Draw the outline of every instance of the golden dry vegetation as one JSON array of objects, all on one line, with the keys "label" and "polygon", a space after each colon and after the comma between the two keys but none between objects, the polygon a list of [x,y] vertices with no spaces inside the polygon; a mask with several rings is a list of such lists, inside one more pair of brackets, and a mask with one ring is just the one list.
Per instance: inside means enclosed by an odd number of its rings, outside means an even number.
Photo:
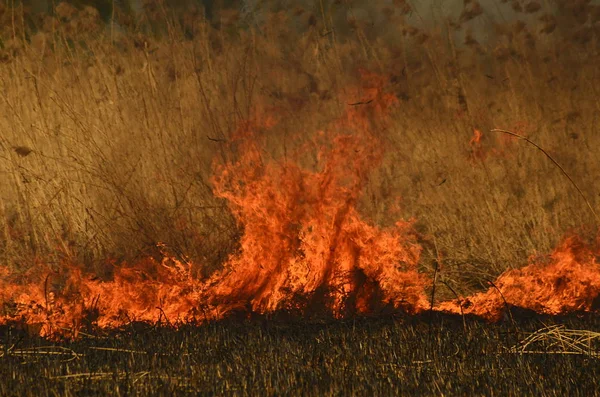
[{"label": "golden dry vegetation", "polygon": [[[202,275],[216,269],[236,246],[240,232],[225,203],[212,195],[211,174],[213,161],[235,156],[227,142],[240,121],[267,113],[277,117],[278,124],[265,132],[265,158],[281,158],[337,118],[350,103],[346,89],[358,81],[360,67],[389,77],[388,90],[399,98],[381,138],[387,149],[383,165],[370,178],[360,204],[361,213],[384,227],[399,218],[414,218],[424,246],[423,268],[432,272],[434,258],[441,259],[443,278],[459,293],[469,293],[508,268],[523,266],[530,254],[547,254],[565,233],[575,230],[586,235],[598,225],[579,192],[551,161],[530,145],[490,129],[506,129],[526,136],[546,150],[574,180],[595,211],[600,213],[600,72],[600,6],[583,1],[564,1],[559,18],[535,2],[509,2],[528,22],[512,21],[489,24],[491,35],[483,41],[469,28],[487,12],[474,1],[467,1],[461,18],[427,27],[407,22],[409,3],[400,1],[377,11],[390,20],[384,34],[357,18],[340,21],[326,9],[314,11],[299,9],[270,13],[259,28],[245,26],[234,11],[222,14],[218,24],[206,22],[201,11],[178,16],[154,8],[160,26],[149,30],[144,23],[123,19],[119,26],[106,26],[95,9],[58,4],[54,16],[28,16],[25,9],[1,7],[0,94],[0,262],[15,269],[26,269],[38,260],[55,265],[64,261],[84,263],[102,275],[106,270],[100,265],[107,257],[134,260],[136,256],[152,254],[157,241],[193,259]],[[482,133],[481,141],[474,140],[476,129]]]}]

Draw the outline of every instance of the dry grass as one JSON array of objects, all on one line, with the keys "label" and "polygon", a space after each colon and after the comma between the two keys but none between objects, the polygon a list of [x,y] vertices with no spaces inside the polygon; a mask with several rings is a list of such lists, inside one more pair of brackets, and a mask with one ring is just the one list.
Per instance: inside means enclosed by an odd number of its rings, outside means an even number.
[{"label": "dry grass", "polygon": [[[558,20],[532,2],[523,5],[529,23],[499,23],[494,37],[479,41],[468,29],[486,14],[472,1],[458,21],[439,24],[452,32],[409,25],[404,18],[405,9],[380,11],[397,27],[384,35],[355,18],[346,23],[326,10],[272,13],[261,31],[236,27],[240,19],[230,16],[216,29],[195,12],[148,30],[133,24],[106,30],[93,9],[75,10],[63,7],[55,18],[37,16],[35,29],[24,26],[32,18],[2,10],[3,23],[0,77],[0,260],[4,265],[25,269],[36,260],[52,264],[66,260],[86,263],[101,275],[108,271],[101,264],[106,257],[131,259],[151,253],[158,241],[199,263],[198,273],[209,274],[235,248],[239,231],[223,202],[213,198],[210,182],[212,160],[233,155],[224,144],[239,121],[267,111],[280,116],[279,124],[265,133],[268,143],[264,156],[280,157],[341,114],[345,107],[344,88],[357,81],[359,66],[390,76],[389,90],[401,99],[384,137],[388,151],[383,167],[369,180],[360,209],[375,222],[385,226],[399,217],[414,217],[426,248],[422,266],[428,269],[433,258],[441,255],[443,279],[459,293],[469,292],[507,268],[521,266],[529,255],[548,253],[562,235],[573,228],[596,227],[584,200],[549,160],[525,144],[489,131],[493,128],[507,129],[531,138],[546,150],[578,184],[594,209],[600,211],[600,193],[598,189],[600,134],[598,6],[575,7],[568,1]],[[469,144],[475,128],[483,132],[481,142]]]},{"label": "dry grass", "polygon": [[508,351],[512,353],[525,354],[547,354],[578,355],[585,355],[595,358],[599,358],[598,345],[598,340],[600,337],[600,333],[588,330],[569,329],[564,325],[550,325],[539,329],[531,333]]}]

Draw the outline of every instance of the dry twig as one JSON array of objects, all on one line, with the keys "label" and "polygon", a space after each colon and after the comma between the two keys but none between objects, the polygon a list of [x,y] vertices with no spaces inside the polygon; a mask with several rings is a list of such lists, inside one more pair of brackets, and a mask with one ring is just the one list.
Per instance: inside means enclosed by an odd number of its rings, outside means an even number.
[{"label": "dry twig", "polygon": [[492,129],[491,132],[499,132],[513,136],[523,140],[527,142],[539,150],[555,164],[568,179],[571,183],[576,189],[583,199],[595,218],[597,223],[600,224],[600,218],[595,211],[588,200],[585,196],[581,190],[560,164],[556,161],[542,148],[537,144],[526,137],[520,134],[510,131],[502,129]]}]

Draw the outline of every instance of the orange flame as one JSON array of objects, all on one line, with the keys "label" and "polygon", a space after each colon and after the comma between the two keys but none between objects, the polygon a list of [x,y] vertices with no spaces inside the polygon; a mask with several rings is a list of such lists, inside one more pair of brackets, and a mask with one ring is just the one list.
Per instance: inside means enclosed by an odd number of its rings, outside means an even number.
[{"label": "orange flame", "polygon": [[[149,257],[133,264],[106,262],[113,274],[110,280],[99,279],[72,264],[64,263],[57,272],[40,263],[21,275],[0,265],[0,324],[24,324],[44,336],[73,336],[89,327],[116,327],[135,321],[163,321],[173,325],[191,320],[200,321],[219,319],[236,312],[270,313],[281,310],[304,315],[324,313],[337,317],[375,313],[388,309],[414,314],[430,308],[425,290],[431,279],[418,271],[421,249],[410,221],[398,221],[393,227],[380,228],[364,220],[355,207],[371,172],[381,163],[384,147],[378,134],[397,99],[384,91],[386,79],[363,71],[361,85],[347,92],[351,104],[343,115],[326,130],[317,132],[314,142],[319,147],[318,164],[314,169],[303,168],[294,161],[269,158],[264,152],[260,130],[274,126],[277,121],[269,116],[240,124],[231,141],[236,147],[237,159],[214,164],[213,184],[215,196],[225,199],[243,231],[239,250],[228,259],[221,270],[204,282],[192,276],[191,263],[165,255],[159,260]],[[501,319],[505,306],[515,306],[549,314],[599,310],[600,288],[600,237],[595,246],[583,244],[579,238],[571,237],[564,240],[545,264],[534,262],[519,270],[508,270],[494,282],[489,290],[458,301],[442,302],[434,308],[438,311],[473,314],[493,320]],[[475,129],[471,145],[478,145],[483,134]]]},{"label": "orange flame", "polygon": [[[80,269],[65,263],[61,273],[52,272],[48,269],[25,275],[25,282],[14,281],[6,268],[2,268],[0,287],[0,306],[3,312],[0,318],[0,323],[24,323],[34,327],[39,326],[39,335],[48,336],[72,332],[76,335],[81,328],[91,324],[101,327],[114,327],[134,321],[156,322],[162,318],[167,321],[182,321],[189,320],[199,306],[198,301],[199,282],[192,279],[187,266],[172,258],[165,258],[159,263],[150,257],[130,266],[123,264],[117,267],[112,281],[103,281],[89,275],[85,275]],[[60,287],[54,285],[55,278],[59,283]]]},{"label": "orange flame", "polygon": [[483,134],[479,129],[473,129],[473,135],[469,142],[470,147],[471,151],[470,152],[470,156],[471,160],[485,160],[488,154],[486,150],[483,147],[481,141]]},{"label": "orange flame", "polygon": [[445,302],[437,306],[438,310],[456,313],[460,313],[461,305],[465,314],[473,314],[493,320],[499,320],[507,308],[512,306],[552,315],[580,312],[593,312],[600,309],[600,282],[599,243],[594,247],[583,243],[580,238],[573,236],[564,239],[551,255],[547,264],[531,263],[527,267],[506,271],[495,281],[487,292],[476,294],[461,301]]},{"label": "orange flame", "polygon": [[320,135],[331,136],[331,144],[320,151],[318,158],[322,160],[319,171],[311,172],[289,162],[263,162],[254,127],[250,122],[237,131],[237,140],[244,140],[239,161],[217,166],[214,182],[216,195],[227,200],[239,223],[244,226],[240,252],[229,260],[225,270],[213,276],[206,294],[209,302],[216,306],[216,317],[235,309],[249,308],[253,311],[263,313],[283,309],[305,310],[318,300],[336,316],[367,311],[388,305],[414,313],[426,306],[423,288],[426,278],[416,271],[421,249],[410,229],[410,223],[401,221],[392,229],[381,230],[363,221],[354,207],[370,172],[379,162],[383,153],[368,115],[370,111],[382,119],[395,98],[381,92],[382,79],[364,72],[366,100],[352,108],[328,131],[323,131]]},{"label": "orange flame", "polygon": [[483,135],[481,131],[477,129],[474,129],[474,133],[473,136],[469,142],[472,147],[475,147],[481,144],[481,139]]}]

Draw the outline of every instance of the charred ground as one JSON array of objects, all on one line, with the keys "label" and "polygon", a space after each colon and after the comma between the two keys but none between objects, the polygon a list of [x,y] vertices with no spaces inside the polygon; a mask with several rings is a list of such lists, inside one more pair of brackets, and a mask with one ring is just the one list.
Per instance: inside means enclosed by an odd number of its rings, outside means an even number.
[{"label": "charred ground", "polygon": [[[49,344],[45,339],[32,338],[6,327],[1,330],[2,344],[0,394],[28,396],[83,395],[212,395],[233,394],[276,395],[285,390],[298,395],[316,395],[346,393],[377,395],[403,394],[556,395],[589,395],[597,389],[597,378],[600,374],[600,359],[597,354],[598,334],[587,331],[589,349],[577,351],[569,330],[600,329],[597,316],[543,317],[514,312],[511,319],[495,324],[448,315],[394,316],[336,321],[309,321],[269,318],[246,320],[234,319],[203,325],[186,325],[177,330],[165,325],[131,324],[121,330],[85,336],[75,341]],[[540,336],[528,345],[523,344],[531,334]]]}]

